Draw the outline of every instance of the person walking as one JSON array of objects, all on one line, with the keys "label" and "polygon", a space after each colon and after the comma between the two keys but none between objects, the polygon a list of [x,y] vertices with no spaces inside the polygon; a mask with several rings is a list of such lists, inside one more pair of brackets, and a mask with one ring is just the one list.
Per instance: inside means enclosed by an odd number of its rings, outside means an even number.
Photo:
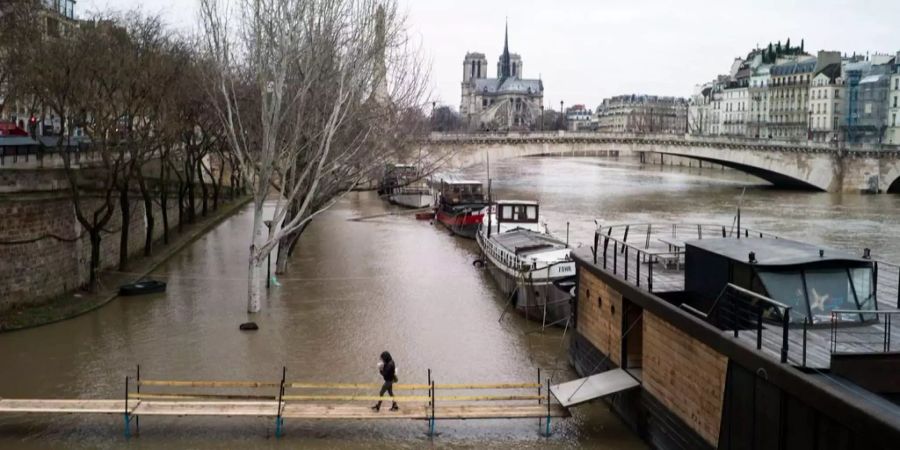
[{"label": "person walking", "polygon": [[[379,371],[384,380],[384,382],[379,393],[379,397],[382,397],[386,392],[391,398],[392,402],[391,411],[396,411],[400,409],[394,399],[393,386],[398,380],[396,373],[396,364],[388,351],[383,351],[380,356],[380,360],[378,364]],[[372,410],[378,412],[380,409],[382,402],[380,399],[372,408]]]}]

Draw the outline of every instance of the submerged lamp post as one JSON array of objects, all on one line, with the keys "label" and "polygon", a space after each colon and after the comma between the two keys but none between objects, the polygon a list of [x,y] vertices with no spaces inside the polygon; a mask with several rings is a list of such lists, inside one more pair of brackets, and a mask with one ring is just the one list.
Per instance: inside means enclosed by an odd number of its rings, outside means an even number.
[{"label": "submerged lamp post", "polygon": [[[266,288],[268,289],[271,284],[271,250],[267,255],[267,273]],[[267,227],[267,231],[271,230],[272,220],[267,220],[263,222]]]}]

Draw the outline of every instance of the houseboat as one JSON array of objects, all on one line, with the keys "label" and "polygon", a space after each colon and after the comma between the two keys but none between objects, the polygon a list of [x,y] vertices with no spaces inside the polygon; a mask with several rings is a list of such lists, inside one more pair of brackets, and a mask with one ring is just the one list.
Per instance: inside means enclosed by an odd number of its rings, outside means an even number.
[{"label": "houseboat", "polygon": [[577,271],[574,329],[569,342],[570,362],[583,379],[550,387],[557,399],[568,405],[602,398],[655,449],[792,449],[895,448],[900,437],[900,328],[890,324],[898,319],[898,266],[873,260],[868,250],[854,254],[751,231],[718,226],[670,224],[641,224],[598,229],[592,246],[572,251]]},{"label": "houseboat", "polygon": [[482,183],[477,181],[440,178],[432,184],[435,189],[437,197],[435,217],[437,221],[445,226],[456,235],[474,239],[477,231],[483,220],[484,214],[483,210],[487,205],[484,195]]},{"label": "houseboat", "polygon": [[512,306],[527,317],[539,321],[544,325],[566,326],[571,315],[571,293],[565,288],[567,281],[574,278],[575,266],[570,256],[570,249],[566,243],[552,236],[540,220],[538,203],[533,201],[520,201],[506,200],[497,202],[486,213],[476,238],[484,256],[489,271]]},{"label": "houseboat", "polygon": [[408,165],[396,164],[387,166],[378,188],[379,195],[386,199],[391,203],[410,208],[420,209],[429,207],[432,203],[433,196],[425,181],[414,165]]}]

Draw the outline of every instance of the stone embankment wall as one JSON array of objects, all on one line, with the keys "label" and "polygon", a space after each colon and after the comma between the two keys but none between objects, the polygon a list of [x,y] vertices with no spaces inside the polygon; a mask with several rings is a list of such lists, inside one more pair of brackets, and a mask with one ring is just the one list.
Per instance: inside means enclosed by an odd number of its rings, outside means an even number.
[{"label": "stone embankment wall", "polygon": [[[90,240],[76,218],[73,204],[65,192],[8,195],[0,195],[0,311],[20,305],[43,302],[85,285],[89,279]],[[101,237],[101,269],[117,267],[120,247],[121,214],[115,199],[116,208]],[[128,255],[135,256],[143,253],[146,225],[146,216],[141,198],[134,197],[131,202]],[[163,234],[161,208],[154,203],[154,241],[160,241]],[[177,199],[172,198],[168,206],[170,233],[178,224]],[[90,214],[101,199],[85,201],[85,212]],[[197,202],[198,213],[201,205]]]}]

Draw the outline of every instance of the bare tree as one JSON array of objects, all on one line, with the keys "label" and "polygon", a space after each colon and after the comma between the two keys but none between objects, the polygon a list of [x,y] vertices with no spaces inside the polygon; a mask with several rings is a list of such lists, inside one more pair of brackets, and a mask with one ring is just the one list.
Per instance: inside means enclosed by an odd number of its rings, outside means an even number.
[{"label": "bare tree", "polygon": [[[250,172],[250,191],[253,197],[253,222],[248,269],[248,312],[259,312],[263,264],[281,239],[302,229],[308,222],[334,204],[338,197],[375,173],[375,169],[409,148],[400,144],[405,140],[397,126],[404,111],[420,106],[424,91],[424,69],[408,46],[403,20],[394,1],[354,0],[244,0],[234,15],[229,14],[225,3],[217,0],[201,0],[205,52],[215,62],[217,76],[210,85],[212,102],[226,131],[230,148]],[[264,225],[263,208],[271,193],[274,200],[271,227]]]}]

